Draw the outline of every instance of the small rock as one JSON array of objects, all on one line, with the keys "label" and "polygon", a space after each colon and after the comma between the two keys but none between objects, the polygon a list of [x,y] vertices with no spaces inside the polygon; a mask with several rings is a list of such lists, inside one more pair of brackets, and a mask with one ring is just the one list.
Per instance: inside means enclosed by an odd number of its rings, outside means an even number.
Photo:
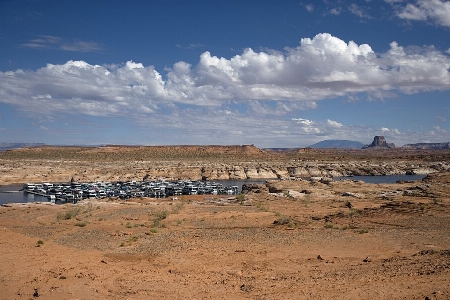
[{"label": "small rock", "polygon": [[360,198],[360,195],[356,193],[349,192],[345,192],[341,195],[344,196],[351,197]]},{"label": "small rock", "polygon": [[37,289],[35,288],[34,290],[33,297],[36,297],[34,298],[39,297],[39,294]]},{"label": "small rock", "polygon": [[362,261],[365,262],[370,262],[373,260],[369,257],[367,257]]},{"label": "small rock", "polygon": [[319,260],[325,260],[320,256],[322,255],[318,255],[317,258]]},{"label": "small rock", "polygon": [[242,284],[240,287],[241,290],[247,292],[248,292],[252,291],[253,287],[252,285],[248,285]]}]

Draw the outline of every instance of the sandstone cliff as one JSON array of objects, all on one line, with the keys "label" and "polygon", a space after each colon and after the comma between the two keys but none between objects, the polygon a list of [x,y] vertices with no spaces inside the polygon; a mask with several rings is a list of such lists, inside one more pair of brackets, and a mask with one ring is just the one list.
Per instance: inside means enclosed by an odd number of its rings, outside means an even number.
[{"label": "sandstone cliff", "polygon": [[362,149],[391,149],[395,148],[395,145],[392,143],[387,143],[384,137],[385,136],[375,136],[373,142],[369,145],[364,146]]}]

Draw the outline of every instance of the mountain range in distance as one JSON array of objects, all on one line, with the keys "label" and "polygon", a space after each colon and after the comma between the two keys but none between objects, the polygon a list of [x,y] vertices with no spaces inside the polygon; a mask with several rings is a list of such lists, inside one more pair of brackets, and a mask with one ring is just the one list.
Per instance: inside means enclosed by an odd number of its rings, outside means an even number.
[{"label": "mountain range in distance", "polygon": [[348,149],[360,149],[365,145],[362,143],[357,141],[345,140],[325,140],[320,142],[318,142],[308,147],[311,148],[315,149],[322,148],[329,148]]},{"label": "mountain range in distance", "polygon": [[[324,140],[305,148],[318,149],[351,149],[382,148],[396,148],[394,144],[387,144],[383,136],[376,136],[373,141],[371,145],[366,145],[362,143],[357,141],[347,140]],[[433,150],[450,149],[450,142],[445,142],[443,143],[425,143],[407,144],[401,147],[397,147],[397,149],[405,149],[428,150]],[[0,142],[0,152],[12,149],[21,148],[32,148],[34,147],[49,146],[44,143],[12,143]],[[275,152],[292,150],[300,148],[263,148],[262,150],[277,151]],[[85,147],[97,147],[104,146],[106,145],[85,145]],[[381,147],[385,145],[378,145],[380,141],[389,146],[390,147]],[[378,147],[373,147],[376,143]],[[82,144],[77,146],[83,146]]]},{"label": "mountain range in distance", "polygon": [[27,148],[44,146],[46,144],[42,143],[12,143],[0,142],[0,151],[4,151],[17,148]]}]

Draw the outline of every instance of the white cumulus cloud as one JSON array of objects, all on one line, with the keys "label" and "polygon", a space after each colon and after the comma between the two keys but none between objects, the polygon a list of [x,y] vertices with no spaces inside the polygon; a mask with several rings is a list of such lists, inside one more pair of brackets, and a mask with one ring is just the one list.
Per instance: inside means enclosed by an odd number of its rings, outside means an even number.
[{"label": "white cumulus cloud", "polygon": [[50,64],[38,70],[21,70],[0,72],[0,102],[16,105],[25,111],[47,114],[63,111],[100,116],[123,114],[144,115],[151,113],[158,114],[160,110],[182,104],[197,107],[219,107],[230,101],[244,102],[266,109],[269,114],[272,109],[254,101],[282,101],[286,103],[278,107],[278,112],[299,109],[315,108],[315,101],[343,96],[352,98],[361,93],[366,93],[372,98],[381,98],[397,92],[412,93],[450,89],[450,57],[431,46],[415,47],[401,46],[395,41],[390,44],[390,49],[383,53],[375,53],[369,44],[357,44],[352,41],[346,42],[328,33],[321,33],[312,38],[302,38],[298,46],[280,51],[270,50],[257,52],[250,48],[230,58],[218,57],[207,51],[201,55],[198,63],[194,65],[181,61],[161,73],[152,66],[146,66],[139,62],[129,61],[121,65],[93,65],[83,61],[70,61],[60,65]]},{"label": "white cumulus cloud", "polygon": [[403,7],[398,13],[398,17],[405,19],[419,21],[424,21],[429,20],[437,25],[446,27],[450,27],[450,1],[434,0],[417,0],[414,4],[410,3]]}]

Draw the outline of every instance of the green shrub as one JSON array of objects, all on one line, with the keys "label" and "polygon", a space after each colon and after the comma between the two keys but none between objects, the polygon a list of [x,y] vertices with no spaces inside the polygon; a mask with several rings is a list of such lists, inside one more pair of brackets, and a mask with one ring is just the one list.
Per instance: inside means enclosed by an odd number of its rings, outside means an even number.
[{"label": "green shrub", "polygon": [[59,213],[57,216],[57,220],[67,220],[71,219],[75,217],[79,214],[81,213],[81,207],[71,207],[64,212],[66,213]]},{"label": "green shrub", "polygon": [[325,226],[326,227],[324,228],[331,229],[335,226],[330,222],[326,222]]}]

